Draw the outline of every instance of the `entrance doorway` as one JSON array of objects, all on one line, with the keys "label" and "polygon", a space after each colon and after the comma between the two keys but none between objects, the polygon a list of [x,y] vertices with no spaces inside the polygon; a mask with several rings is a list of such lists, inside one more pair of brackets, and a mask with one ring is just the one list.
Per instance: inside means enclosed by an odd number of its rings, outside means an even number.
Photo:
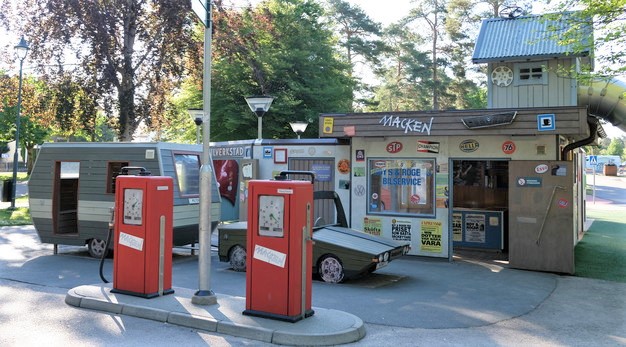
[{"label": "entrance doorway", "polygon": [[53,233],[59,235],[59,234],[68,235],[74,235],[78,234],[77,221],[78,191],[78,187],[80,166],[80,162],[56,162],[55,167],[55,175],[53,199]]},{"label": "entrance doorway", "polygon": [[455,257],[466,258],[479,258],[483,260],[489,260],[508,261],[508,212],[509,160],[473,159],[451,159],[452,175],[451,203],[453,252]]}]

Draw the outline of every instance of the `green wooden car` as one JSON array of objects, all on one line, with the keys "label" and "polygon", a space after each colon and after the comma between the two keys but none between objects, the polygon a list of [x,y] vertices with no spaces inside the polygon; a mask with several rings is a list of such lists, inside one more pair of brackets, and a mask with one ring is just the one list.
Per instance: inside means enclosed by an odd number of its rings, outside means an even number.
[{"label": "green wooden car", "polygon": [[[349,228],[343,207],[337,193],[330,191],[319,191],[314,193],[314,200],[329,199],[335,202],[337,224],[321,225],[321,220],[316,221],[313,231],[313,273],[326,282],[337,283],[347,278],[352,278],[373,272],[387,265],[390,261],[408,253],[410,249],[409,242],[400,242],[375,236]],[[219,240],[218,253],[220,261],[229,262],[234,271],[246,271],[246,244],[247,222],[237,222],[217,227]]]}]

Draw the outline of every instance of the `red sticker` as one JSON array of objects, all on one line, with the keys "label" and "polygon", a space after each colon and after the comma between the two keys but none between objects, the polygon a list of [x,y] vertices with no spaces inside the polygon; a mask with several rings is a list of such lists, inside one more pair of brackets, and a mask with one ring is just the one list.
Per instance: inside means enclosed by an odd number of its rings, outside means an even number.
[{"label": "red sticker", "polygon": [[401,151],[403,147],[402,143],[395,141],[390,143],[386,146],[386,148],[387,152],[392,153],[397,153]]},{"label": "red sticker", "polygon": [[515,143],[512,141],[505,141],[502,145],[502,151],[506,154],[511,154],[515,152],[516,148]]},{"label": "red sticker", "polygon": [[558,204],[559,208],[565,208],[569,205],[569,201],[565,199],[562,198],[558,200]]}]

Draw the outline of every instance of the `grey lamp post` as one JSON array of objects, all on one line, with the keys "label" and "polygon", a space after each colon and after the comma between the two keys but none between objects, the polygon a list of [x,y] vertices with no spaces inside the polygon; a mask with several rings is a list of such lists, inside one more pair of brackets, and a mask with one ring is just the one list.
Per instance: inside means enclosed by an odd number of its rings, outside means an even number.
[{"label": "grey lamp post", "polygon": [[296,133],[298,139],[300,139],[301,134],[305,132],[308,125],[308,123],[304,122],[291,122],[289,123],[294,133]]},{"label": "grey lamp post", "polygon": [[200,144],[202,142],[200,141],[201,135],[200,137],[201,131],[201,126],[203,123],[204,110],[200,109],[189,109],[188,112],[191,118],[194,122],[196,125],[196,144]]},{"label": "grey lamp post", "polygon": [[21,99],[22,89],[22,72],[24,59],[25,59],[28,52],[29,48],[27,41],[25,41],[23,35],[18,44],[14,47],[17,55],[20,61],[19,76],[18,98],[17,109],[16,121],[15,140],[15,149],[13,163],[13,171],[11,199],[11,209],[15,209],[15,202],[17,179],[17,174],[19,155],[19,146],[20,124]]},{"label": "grey lamp post", "polygon": [[257,138],[262,140],[262,118],[264,114],[268,111],[274,99],[272,96],[262,95],[258,95],[256,96],[252,96],[246,97],[246,101],[252,112],[256,114],[258,119],[258,134]]}]

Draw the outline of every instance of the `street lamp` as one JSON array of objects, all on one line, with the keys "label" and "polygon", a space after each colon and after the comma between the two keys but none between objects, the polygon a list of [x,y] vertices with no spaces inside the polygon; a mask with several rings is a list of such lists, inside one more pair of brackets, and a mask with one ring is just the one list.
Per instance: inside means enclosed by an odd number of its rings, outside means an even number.
[{"label": "street lamp", "polygon": [[256,114],[258,119],[258,134],[257,138],[262,140],[262,118],[264,114],[268,111],[274,99],[272,96],[262,95],[261,96],[257,95],[258,96],[252,96],[246,97],[246,101],[252,112]]},{"label": "street lamp", "polygon": [[191,118],[194,122],[196,125],[196,144],[200,144],[200,132],[201,126],[203,123],[204,110],[200,109],[188,109],[188,112]]},{"label": "street lamp", "polygon": [[304,122],[291,122],[289,123],[293,131],[293,132],[297,134],[297,138],[300,139],[300,135],[305,132],[308,125],[308,123]]},{"label": "street lamp", "polygon": [[19,146],[20,124],[21,99],[22,87],[22,71],[24,59],[25,59],[28,52],[29,48],[27,41],[25,41],[23,35],[18,44],[14,47],[17,55],[20,60],[19,77],[18,97],[17,110],[16,120],[15,143],[15,149],[13,163],[13,173],[11,199],[11,209],[15,209],[15,202],[17,179],[18,160]]}]

